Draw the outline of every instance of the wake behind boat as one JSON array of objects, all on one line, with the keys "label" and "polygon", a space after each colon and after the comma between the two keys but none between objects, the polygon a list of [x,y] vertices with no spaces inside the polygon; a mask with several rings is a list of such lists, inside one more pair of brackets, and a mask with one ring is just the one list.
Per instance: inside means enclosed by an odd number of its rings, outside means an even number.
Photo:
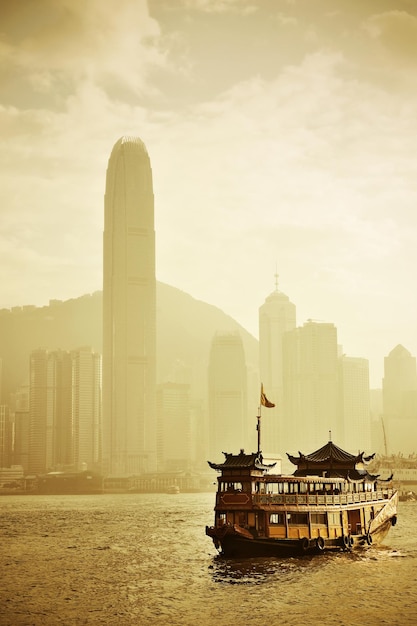
[{"label": "wake behind boat", "polygon": [[321,552],[328,550],[349,550],[381,542],[397,519],[398,493],[392,487],[392,477],[385,481],[369,473],[366,468],[374,455],[365,457],[363,452],[356,456],[343,450],[331,441],[311,454],[295,456],[287,455],[296,468],[293,475],[272,474],[275,464],[265,464],[260,449],[260,421],[258,415],[258,449],[256,453],[247,454],[242,450],[236,455],[225,453],[224,463],[209,463],[210,467],[220,472],[216,497],[214,526],[206,526],[206,535],[211,537],[216,547],[226,557],[276,556],[281,557]]}]

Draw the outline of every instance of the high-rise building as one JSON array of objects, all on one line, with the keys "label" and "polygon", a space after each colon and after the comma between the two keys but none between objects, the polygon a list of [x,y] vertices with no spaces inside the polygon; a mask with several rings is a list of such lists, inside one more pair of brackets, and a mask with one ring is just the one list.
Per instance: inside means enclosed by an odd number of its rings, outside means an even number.
[{"label": "high-rise building", "polygon": [[14,439],[13,462],[15,465],[19,465],[23,467],[25,473],[28,473],[29,465],[29,384],[22,384],[13,396],[14,416]]},{"label": "high-rise building", "polygon": [[95,352],[89,347],[83,347],[71,352],[72,371],[72,461],[75,468],[79,470],[88,469],[98,469],[101,459],[101,355]]},{"label": "high-rise building", "polygon": [[56,465],[69,460],[66,454],[66,449],[70,453],[71,440],[67,438],[71,430],[68,400],[71,395],[70,362],[68,353],[61,352],[51,353],[44,349],[37,349],[30,354],[29,381],[29,474],[42,474]]},{"label": "high-rise building", "polygon": [[152,471],[156,468],[156,416],[155,403],[156,381],[156,293],[155,258],[154,201],[150,160],[144,144],[139,138],[121,137],[114,146],[108,162],[105,197],[103,255],[103,468],[105,473],[120,476]]},{"label": "high-rise building", "polygon": [[259,309],[259,340],[260,362],[260,377],[268,397],[275,407],[265,412],[266,417],[262,421],[262,436],[261,447],[266,451],[276,453],[283,453],[282,446],[286,444],[283,440],[286,418],[284,406],[283,381],[283,335],[296,327],[296,307],[285,294],[278,290],[277,274],[275,291],[270,294]]},{"label": "high-rise building", "polygon": [[216,333],[212,341],[209,360],[208,375],[208,390],[209,450],[210,458],[222,459],[222,451],[233,452],[238,448],[244,448],[249,445],[255,450],[256,440],[256,434],[253,430],[253,438],[248,437],[247,377],[244,348],[241,336],[237,333]]},{"label": "high-rise building", "polygon": [[[52,351],[41,349],[33,351],[30,356],[29,419],[28,470],[30,474],[41,474],[52,469],[70,468],[75,469],[91,469],[99,464],[101,432],[100,379],[100,355],[96,354],[89,347],[70,352],[60,350]],[[19,436],[23,455],[25,433],[24,414],[22,414],[22,432]]]},{"label": "high-rise building", "polygon": [[191,438],[190,385],[185,383],[167,382],[157,386],[157,414],[158,436],[158,469],[165,471],[183,471],[192,469],[194,459],[194,447]]},{"label": "high-rise building", "polygon": [[383,423],[386,447],[389,454],[409,454],[417,452],[417,381],[416,358],[405,348],[401,345],[397,345],[384,360],[383,397]]},{"label": "high-rise building", "polygon": [[316,322],[309,320],[304,325],[286,333],[283,340],[284,364],[284,396],[286,417],[285,422],[286,427],[283,437],[285,452],[310,451],[322,446],[328,439],[330,433],[335,442],[339,441],[342,434],[339,397],[337,329],[333,324]]},{"label": "high-rise building", "polygon": [[0,468],[4,468],[9,467],[12,461],[12,425],[9,416],[9,406],[0,404]]},{"label": "high-rise building", "polygon": [[372,451],[370,400],[369,377],[369,364],[367,359],[342,355],[339,359],[339,376],[342,428],[341,436],[339,440],[342,447],[354,454],[360,451]]}]

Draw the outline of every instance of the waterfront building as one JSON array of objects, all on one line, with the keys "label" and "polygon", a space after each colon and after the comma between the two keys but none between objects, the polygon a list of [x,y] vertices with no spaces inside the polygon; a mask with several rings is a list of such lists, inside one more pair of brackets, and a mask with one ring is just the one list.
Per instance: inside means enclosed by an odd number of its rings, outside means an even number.
[{"label": "waterfront building", "polygon": [[13,419],[14,425],[14,437],[13,464],[24,467],[24,472],[27,473],[29,469],[29,386],[27,382],[26,384],[20,386],[17,391],[13,396],[14,415]]},{"label": "waterfront building", "polygon": [[[89,348],[82,348],[71,352],[59,350],[51,351],[40,349],[33,351],[30,356],[29,411],[28,473],[33,474],[42,474],[48,471],[65,468],[85,469],[98,465],[99,459],[101,435],[100,374],[100,355],[96,354]],[[15,413],[19,418],[17,425],[20,431],[16,431],[23,459],[25,452],[25,428],[24,411]]]},{"label": "waterfront building", "polygon": [[268,451],[276,453],[285,453],[285,442],[284,437],[286,416],[284,406],[283,375],[283,336],[287,332],[296,328],[296,307],[285,294],[278,289],[278,275],[276,275],[275,289],[266,299],[264,303],[259,309],[259,338],[260,376],[269,400],[276,406],[267,410],[265,418],[262,422],[262,439]]},{"label": "waterfront building", "polygon": [[2,404],[0,406],[0,468],[4,468],[10,466],[12,457],[12,426],[9,417],[9,406]]},{"label": "waterfront building", "polygon": [[238,332],[226,333],[217,332],[213,338],[210,351],[208,371],[208,385],[209,453],[212,458],[222,458],[222,450],[233,452],[238,447],[244,448],[248,445],[256,446],[256,434],[254,433],[252,439],[248,438],[247,376],[244,348],[241,337]]},{"label": "waterfront building", "polygon": [[386,447],[388,454],[411,454],[417,452],[417,380],[416,359],[403,345],[397,345],[384,360],[383,397],[383,426],[385,433]]},{"label": "waterfront building", "polygon": [[155,259],[154,203],[151,164],[145,145],[139,138],[123,137],[114,144],[108,163],[105,196],[103,252],[103,471],[107,474],[122,476],[156,470],[156,412],[155,403],[156,381],[156,292]]},{"label": "waterfront building", "polygon": [[284,451],[291,452],[301,449],[314,449],[319,447],[330,435],[335,442],[340,441],[342,433],[339,397],[337,328],[332,324],[308,320],[304,325],[286,333],[283,338],[284,399],[286,416],[283,437]]},{"label": "waterfront building", "polygon": [[71,463],[71,362],[69,353],[62,351],[49,352],[45,349],[33,350],[30,356],[29,411],[29,474],[40,474],[58,465]]}]

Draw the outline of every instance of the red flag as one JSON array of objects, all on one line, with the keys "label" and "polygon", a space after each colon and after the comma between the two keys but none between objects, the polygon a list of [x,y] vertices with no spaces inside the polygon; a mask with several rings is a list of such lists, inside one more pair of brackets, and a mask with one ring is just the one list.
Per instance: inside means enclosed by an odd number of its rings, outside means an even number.
[{"label": "red flag", "polygon": [[272,408],[275,407],[275,404],[269,401],[266,396],[263,389],[263,384],[261,384],[261,398],[260,396],[261,405],[268,408]]}]

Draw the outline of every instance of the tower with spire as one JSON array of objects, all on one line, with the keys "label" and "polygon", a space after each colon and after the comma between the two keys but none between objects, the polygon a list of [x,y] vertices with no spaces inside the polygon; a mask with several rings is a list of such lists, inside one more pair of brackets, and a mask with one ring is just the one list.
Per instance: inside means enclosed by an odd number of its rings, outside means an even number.
[{"label": "tower with spire", "polygon": [[260,360],[260,372],[261,380],[268,391],[268,395],[275,405],[263,420],[262,429],[265,450],[269,452],[282,452],[285,447],[285,441],[283,441],[285,416],[283,402],[283,335],[296,327],[296,308],[287,295],[279,290],[279,276],[276,269],[274,277],[275,281],[275,289],[265,300],[264,304],[259,307],[259,338]]}]

